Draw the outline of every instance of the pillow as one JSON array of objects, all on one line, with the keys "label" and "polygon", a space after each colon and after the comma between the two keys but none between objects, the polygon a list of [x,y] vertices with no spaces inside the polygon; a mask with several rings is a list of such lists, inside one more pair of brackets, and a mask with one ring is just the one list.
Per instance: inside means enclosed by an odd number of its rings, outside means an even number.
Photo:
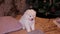
[{"label": "pillow", "polygon": [[8,33],[9,32],[20,30],[22,27],[22,25],[18,22],[19,21],[14,18],[10,16],[3,16],[5,17],[0,17],[0,34]]}]

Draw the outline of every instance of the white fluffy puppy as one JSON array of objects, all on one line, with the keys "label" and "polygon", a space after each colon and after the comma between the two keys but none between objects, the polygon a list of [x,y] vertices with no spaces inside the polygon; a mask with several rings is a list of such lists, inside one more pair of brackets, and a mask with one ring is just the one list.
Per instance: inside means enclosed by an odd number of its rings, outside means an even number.
[{"label": "white fluffy puppy", "polygon": [[28,32],[32,31],[30,30],[35,30],[35,23],[36,11],[33,10],[33,9],[30,9],[26,10],[26,11],[19,21],[22,25],[24,30],[25,28],[27,31]]}]

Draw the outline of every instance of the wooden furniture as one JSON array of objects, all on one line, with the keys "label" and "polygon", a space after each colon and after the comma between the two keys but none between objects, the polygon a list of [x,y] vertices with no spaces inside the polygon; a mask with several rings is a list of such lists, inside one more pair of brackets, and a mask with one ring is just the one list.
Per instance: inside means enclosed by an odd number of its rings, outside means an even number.
[{"label": "wooden furniture", "polygon": [[[37,30],[42,30],[42,31],[46,33],[44,34],[60,34],[60,28],[57,27],[53,22],[54,19],[50,19],[49,23],[48,21],[49,19],[36,17],[36,21],[35,28]],[[22,30],[18,31],[10,33],[8,34],[27,34],[26,30]],[[21,16],[19,15],[15,18],[18,20],[19,20]]]}]

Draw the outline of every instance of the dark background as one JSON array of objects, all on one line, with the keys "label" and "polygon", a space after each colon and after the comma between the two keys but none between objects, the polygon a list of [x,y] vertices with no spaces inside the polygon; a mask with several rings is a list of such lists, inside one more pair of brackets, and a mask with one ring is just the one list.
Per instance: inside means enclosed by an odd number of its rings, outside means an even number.
[{"label": "dark background", "polygon": [[31,10],[32,9],[36,10],[37,14],[37,17],[49,18],[53,18],[60,17],[60,0],[0,0],[0,16],[13,16],[14,17],[19,14],[23,15],[25,11],[26,10],[30,8],[30,5],[31,6],[32,6]]}]

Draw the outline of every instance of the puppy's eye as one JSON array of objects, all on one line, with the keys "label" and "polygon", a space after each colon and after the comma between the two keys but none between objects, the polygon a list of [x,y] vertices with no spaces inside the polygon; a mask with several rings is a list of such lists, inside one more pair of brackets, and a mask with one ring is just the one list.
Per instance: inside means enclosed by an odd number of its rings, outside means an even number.
[{"label": "puppy's eye", "polygon": [[31,17],[31,16],[30,15],[30,17]]}]

